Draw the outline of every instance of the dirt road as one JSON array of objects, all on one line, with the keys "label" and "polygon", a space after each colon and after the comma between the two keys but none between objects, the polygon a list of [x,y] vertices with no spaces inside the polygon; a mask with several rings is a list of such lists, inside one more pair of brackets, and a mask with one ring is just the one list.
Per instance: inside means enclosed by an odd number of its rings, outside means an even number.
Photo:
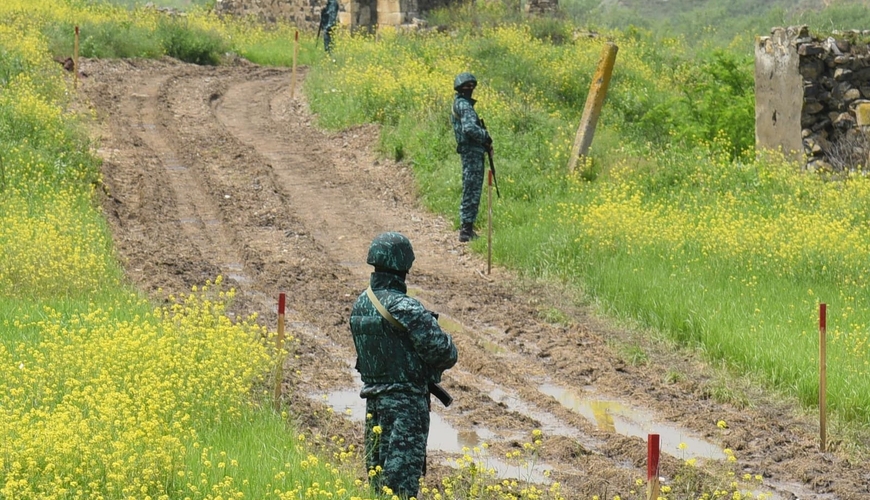
[{"label": "dirt road", "polygon": [[[716,403],[717,375],[696,360],[664,345],[648,344],[642,364],[615,346],[633,334],[604,325],[568,301],[557,287],[527,284],[500,267],[486,275],[486,262],[458,242],[451,223],[420,208],[409,167],[377,158],[373,151],[378,131],[371,125],[333,134],[318,130],[300,92],[302,71],[293,97],[289,70],[264,68],[245,63],[215,68],[198,67],[171,61],[88,61],[81,62],[86,76],[80,88],[101,121],[98,137],[107,194],[103,208],[114,233],[116,247],[133,283],[155,296],[184,291],[222,274],[239,290],[235,314],[257,312],[274,329],[278,292],[287,292],[287,331],[298,337],[297,358],[288,359],[284,389],[288,402],[309,426],[325,426],[314,411],[324,403],[353,413],[341,422],[360,440],[359,382],[352,369],[354,354],[347,323],[351,303],[366,285],[370,269],[364,262],[370,238],[385,230],[401,231],[413,241],[418,258],[409,277],[410,291],[442,316],[442,324],[453,334],[461,356],[458,365],[446,374],[444,385],[456,399],[449,409],[435,403],[430,445],[430,480],[451,471],[443,459],[460,455],[462,447],[491,443],[490,463],[500,475],[561,482],[569,498],[627,493],[636,478],[646,478],[646,433],[660,433],[664,453],[661,475],[670,479],[683,459],[697,457],[699,466],[719,468],[729,465],[721,449],[730,448],[737,455],[736,473],[763,474],[765,484],[754,489],[785,499],[870,499],[870,469],[864,464],[852,465],[837,452],[818,453],[816,420],[760,394],[750,393],[748,405]],[[528,440],[534,428],[545,433],[539,463],[531,469],[516,469],[498,459]],[[553,469],[552,479],[540,475],[542,469]]]}]

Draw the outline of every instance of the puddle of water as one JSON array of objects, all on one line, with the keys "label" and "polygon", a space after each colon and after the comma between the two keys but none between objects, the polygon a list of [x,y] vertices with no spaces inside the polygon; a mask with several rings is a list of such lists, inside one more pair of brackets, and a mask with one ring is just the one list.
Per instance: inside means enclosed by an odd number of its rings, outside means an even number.
[{"label": "puddle of water", "polygon": [[439,314],[438,325],[444,330],[449,333],[454,335],[462,332],[464,328],[461,323],[450,317],[443,314]]},{"label": "puddle of water", "polygon": [[[801,499],[828,500],[838,500],[839,496],[833,493],[827,493],[821,494],[811,491],[799,484],[795,483],[787,483],[770,480],[765,477],[764,483],[779,491],[790,493],[794,498]],[[776,493],[772,493],[771,500],[780,500],[785,497]],[[771,494],[768,490],[761,493]]]},{"label": "puddle of water", "polygon": [[[525,481],[541,484],[550,484],[544,472],[550,468],[542,463],[521,466],[516,464],[510,464],[489,455],[482,448],[483,443],[494,437],[493,433],[484,428],[468,431],[458,431],[436,413],[430,412],[430,430],[426,448],[458,455],[466,454],[465,449],[473,450],[477,447],[480,451],[471,456],[480,467],[493,470],[496,477],[500,479],[514,478]],[[335,412],[348,416],[353,420],[362,424],[365,420],[365,400],[359,397],[358,390],[347,389],[332,392],[324,396],[326,402]],[[445,461],[446,466],[457,467],[456,461]]]},{"label": "puddle of water", "polygon": [[[549,384],[539,385],[539,391],[555,398],[560,404],[582,415],[601,429],[609,432],[647,439],[648,434],[660,434],[661,451],[680,459],[703,458],[720,460],[727,458],[722,450],[717,446],[694,435],[689,431],[676,426],[656,421],[651,413],[627,406],[618,401],[597,399],[581,396],[569,389]],[[685,445],[685,449],[680,449],[681,442]]]},{"label": "puddle of water", "polygon": [[248,275],[243,272],[244,267],[242,263],[231,262],[223,265],[224,268],[227,269],[226,276],[229,278],[234,280],[239,283],[250,283],[251,279]]},{"label": "puddle of water", "polygon": [[226,273],[227,278],[235,280],[238,283],[242,284],[251,282],[251,278],[244,274],[238,273],[228,272],[230,273]]},{"label": "puddle of water", "polygon": [[507,351],[501,346],[493,342],[486,340],[481,340],[480,343],[481,347],[486,351],[493,354],[501,354]]},{"label": "puddle of water", "polygon": [[[540,484],[550,484],[551,480],[546,477],[545,472],[551,469],[542,463],[521,466],[507,463],[482,452],[473,457],[476,464],[480,467],[487,470],[491,469],[495,477],[502,479],[515,479],[531,483]],[[459,468],[458,464],[454,461],[444,461],[443,463],[453,468]]]},{"label": "puddle of water", "polygon": [[[436,413],[430,411],[430,430],[427,445],[428,449],[460,454],[466,447],[472,449],[481,445],[486,437],[493,437],[492,433],[485,429],[479,429],[472,431],[458,431]],[[349,416],[353,420],[361,423],[365,422],[366,409],[365,400],[360,397],[357,389],[347,389],[328,393],[325,397],[325,401],[337,413]]]},{"label": "puddle of water", "polygon": [[[585,436],[579,436],[576,430],[560,422],[558,418],[551,414],[531,407],[515,394],[509,393],[496,386],[489,393],[489,397],[495,401],[504,405],[510,410],[527,416],[539,422],[541,431],[546,435],[554,435],[572,438],[576,440],[585,447],[590,448],[597,448],[604,443]],[[528,435],[515,437],[517,439],[528,439]],[[528,430],[530,433],[533,429]]]}]

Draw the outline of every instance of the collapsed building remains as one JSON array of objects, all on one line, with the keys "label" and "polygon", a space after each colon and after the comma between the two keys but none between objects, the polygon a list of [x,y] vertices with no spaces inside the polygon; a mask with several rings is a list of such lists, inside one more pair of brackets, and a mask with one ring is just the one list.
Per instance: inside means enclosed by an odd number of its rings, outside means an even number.
[{"label": "collapsed building remains", "polygon": [[758,148],[779,150],[812,170],[844,171],[867,167],[870,150],[868,131],[870,124],[870,57],[866,40],[870,35],[870,31],[834,32],[829,38],[812,36],[806,26],[773,29],[770,36],[756,38],[755,51],[756,141]]}]

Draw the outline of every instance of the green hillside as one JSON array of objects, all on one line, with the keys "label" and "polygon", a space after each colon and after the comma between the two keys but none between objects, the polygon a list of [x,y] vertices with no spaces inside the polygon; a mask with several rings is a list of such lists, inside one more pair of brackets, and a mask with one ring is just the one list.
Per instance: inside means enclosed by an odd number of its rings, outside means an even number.
[{"label": "green hillside", "polygon": [[640,27],[673,35],[683,35],[717,40],[722,43],[729,43],[737,36],[751,36],[768,33],[771,26],[806,24],[829,29],[870,29],[870,15],[867,0],[563,0],[560,4],[562,8],[575,22],[587,24],[591,27],[614,28]]}]

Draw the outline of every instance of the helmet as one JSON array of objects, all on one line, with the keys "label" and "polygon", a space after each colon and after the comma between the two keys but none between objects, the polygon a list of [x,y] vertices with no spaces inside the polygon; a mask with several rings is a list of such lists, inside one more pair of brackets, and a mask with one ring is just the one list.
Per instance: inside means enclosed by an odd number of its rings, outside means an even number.
[{"label": "helmet", "polygon": [[415,258],[412,246],[408,238],[401,234],[396,232],[385,232],[375,237],[370,246],[367,259],[367,263],[373,266],[401,272],[406,272],[410,269]]},{"label": "helmet", "polygon": [[457,90],[464,85],[471,82],[476,86],[477,81],[473,74],[467,72],[463,72],[456,76],[454,83],[454,89]]}]

